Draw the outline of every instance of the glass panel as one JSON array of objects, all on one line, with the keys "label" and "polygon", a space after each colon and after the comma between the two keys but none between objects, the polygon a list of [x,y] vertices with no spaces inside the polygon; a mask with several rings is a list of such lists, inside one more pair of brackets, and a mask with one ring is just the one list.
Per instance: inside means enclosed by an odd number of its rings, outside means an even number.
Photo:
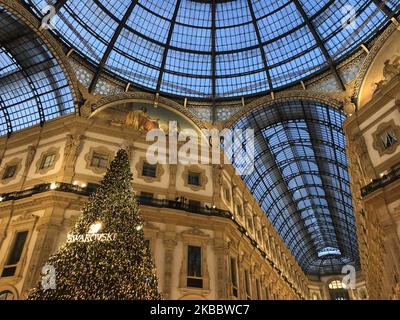
[{"label": "glass panel", "polygon": [[189,185],[200,186],[200,174],[198,173],[193,172],[189,172],[188,177],[188,183]]},{"label": "glass panel", "polygon": [[94,151],[92,159],[91,164],[92,167],[103,168],[107,168],[109,163],[109,159],[108,155],[104,154],[101,154]]},{"label": "glass panel", "polygon": [[16,271],[16,266],[20,260],[25,244],[27,238],[28,232],[29,231],[21,231],[23,232],[18,232],[15,236],[9,253],[1,276],[4,277],[14,276]]},{"label": "glass panel", "polygon": [[[351,197],[349,176],[347,172],[347,163],[344,134],[341,125],[345,118],[344,114],[340,111],[317,102],[295,101],[280,102],[265,108],[259,108],[243,117],[234,125],[234,129],[246,129],[251,128],[255,130],[255,147],[254,172],[242,177],[248,187],[305,272],[311,274],[340,273],[343,265],[349,263],[359,269],[359,261],[355,225]],[[247,221],[250,229],[251,222]]]},{"label": "glass panel", "polygon": [[200,287],[200,289],[203,285],[203,282],[201,278],[202,276],[201,247],[195,246],[191,246],[189,245],[187,251],[188,249],[187,274],[187,286],[190,287]]},{"label": "glass panel", "polygon": [[41,169],[45,169],[50,167],[54,164],[55,158],[56,157],[55,154],[47,154],[49,155],[45,155],[42,161],[41,168]]},{"label": "glass panel", "polygon": [[188,246],[188,276],[196,277],[200,277],[202,276],[201,267],[201,247],[195,246]]},{"label": "glass panel", "polygon": [[0,124],[0,135],[16,131],[74,111],[74,101],[65,74],[46,44],[19,20],[4,9],[0,7],[0,107],[1,111]]},{"label": "glass panel", "polygon": [[[108,46],[111,46],[111,54],[106,60],[105,69],[138,86],[153,90],[159,87],[162,92],[187,97],[205,98],[210,99],[215,92],[217,98],[237,97],[259,93],[297,83],[301,79],[328,69],[330,60],[323,54],[320,46],[325,46],[335,65],[356,50],[360,50],[360,44],[369,42],[389,24],[389,18],[370,0],[349,1],[345,0],[330,1],[298,0],[307,17],[301,14],[294,1],[267,1],[263,0],[241,1],[215,1],[215,15],[212,9],[212,1],[168,1],[142,0],[138,1],[117,35],[115,44],[112,40],[118,27],[132,2],[128,0],[114,1],[93,0],[87,1],[69,0],[59,9],[55,33],[67,44],[96,65],[103,59]],[[23,0],[40,17],[44,15],[39,11],[48,3],[42,0]],[[390,0],[386,2],[395,17],[399,12],[400,7],[395,0]],[[347,28],[343,21],[349,20],[349,4],[353,7],[351,17],[356,22]],[[311,23],[322,42],[318,43],[306,19]],[[274,87],[270,89],[266,76],[267,67]],[[210,80],[216,69],[215,81]],[[214,48],[216,60],[212,58]]]}]

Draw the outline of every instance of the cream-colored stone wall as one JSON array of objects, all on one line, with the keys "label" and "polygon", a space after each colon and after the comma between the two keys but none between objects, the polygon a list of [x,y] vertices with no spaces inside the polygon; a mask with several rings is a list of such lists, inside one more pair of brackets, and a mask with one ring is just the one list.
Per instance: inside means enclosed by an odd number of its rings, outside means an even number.
[{"label": "cream-colored stone wall", "polygon": [[[400,299],[400,235],[399,231],[400,215],[398,210],[400,201],[400,180],[396,174],[396,169],[400,164],[400,75],[390,80],[375,93],[363,107],[344,122],[344,127],[348,142],[349,167],[351,178],[351,184],[357,224],[357,231],[361,263],[365,278],[366,289],[360,288],[353,292],[354,296],[361,298],[367,296],[372,299]],[[390,127],[397,135],[397,141],[389,148],[385,148],[378,137]],[[371,81],[373,77],[365,81]]]},{"label": "cream-colored stone wall", "polygon": [[[10,181],[0,185],[0,194],[29,190],[39,184],[56,182],[85,184],[98,182],[104,173],[90,168],[90,151],[97,149],[114,155],[120,147],[128,147],[136,192],[146,191],[154,193],[155,198],[175,200],[178,196],[200,201],[201,205],[228,210],[233,214],[234,219],[190,213],[182,210],[141,206],[141,213],[146,222],[145,235],[150,240],[159,279],[160,289],[168,299],[247,299],[243,286],[243,269],[247,268],[251,276],[252,299],[257,298],[256,282],[260,283],[260,298],[279,299],[305,299],[309,297],[308,280],[277,233],[232,166],[198,165],[196,169],[202,171],[204,185],[194,190],[185,183],[184,173],[189,167],[182,165],[163,165],[160,177],[156,179],[143,179],[138,171],[138,162],[144,158],[148,144],[142,134],[113,126],[99,120],[90,120],[72,115],[48,122],[42,127],[33,127],[14,134],[8,138],[0,138],[0,149],[6,150],[0,164],[1,169],[15,157],[21,157],[21,167],[18,180]],[[17,298],[25,298],[27,292],[38,280],[41,268],[51,253],[64,243],[68,232],[74,224],[86,197],[72,193],[67,193],[56,190],[49,190],[29,197],[0,202],[0,270],[2,270],[12,241],[17,220],[25,217],[20,224],[23,229],[30,230],[24,252],[18,265],[18,275],[13,277],[0,277],[0,291],[11,288]],[[204,289],[187,288],[185,284],[185,249],[189,243],[203,247]],[[229,260],[232,255],[238,260],[239,296],[233,298],[229,275]],[[44,172],[37,170],[43,154],[50,150],[58,155],[53,168]],[[238,230],[240,225],[246,229],[247,235]],[[236,206],[241,205],[240,216]],[[261,256],[261,251],[266,252],[266,257]]]}]

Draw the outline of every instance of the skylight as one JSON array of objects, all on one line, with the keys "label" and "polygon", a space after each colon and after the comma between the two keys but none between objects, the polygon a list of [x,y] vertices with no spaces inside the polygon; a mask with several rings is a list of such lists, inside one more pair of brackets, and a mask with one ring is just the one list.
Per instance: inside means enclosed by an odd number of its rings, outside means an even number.
[{"label": "skylight", "polygon": [[341,253],[339,249],[334,248],[330,247],[327,247],[322,250],[318,252],[318,257],[323,257],[329,255],[341,255]]},{"label": "skylight", "polygon": [[[283,1],[259,0],[140,0],[136,1],[126,0],[68,0],[58,2],[60,7],[57,15],[55,33],[69,46],[73,48],[98,67],[97,74],[108,72],[141,88],[166,94],[203,99],[223,99],[258,94],[296,84],[301,80],[318,72],[328,70],[335,73],[339,88],[344,88],[339,73],[336,69],[337,63],[356,50],[360,50],[360,44],[368,42],[391,21],[371,0],[348,1],[290,0]],[[53,0],[24,0],[40,17],[44,16],[40,10]],[[400,8],[393,0],[386,3],[392,13],[397,13]],[[349,16],[349,2],[353,5],[355,16]],[[354,23],[347,25],[343,22],[354,19]],[[97,76],[89,89],[94,90]]]}]

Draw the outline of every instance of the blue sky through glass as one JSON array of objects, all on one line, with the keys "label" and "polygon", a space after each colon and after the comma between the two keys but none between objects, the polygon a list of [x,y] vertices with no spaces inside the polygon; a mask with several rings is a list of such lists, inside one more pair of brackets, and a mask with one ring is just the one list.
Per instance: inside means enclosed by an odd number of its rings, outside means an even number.
[{"label": "blue sky through glass", "polygon": [[[341,125],[346,116],[340,111],[316,102],[278,102],[272,106],[258,109],[247,114],[236,123],[234,128],[239,129],[251,128],[255,130],[255,169],[253,173],[242,177],[244,181],[305,272],[311,274],[340,273],[343,265],[349,263],[358,268],[358,251],[347,164],[344,135]],[[338,251],[330,250],[325,248],[336,248]]]},{"label": "blue sky through glass", "polygon": [[[191,0],[138,0],[117,38],[105,63],[105,69],[139,86],[153,90],[158,88],[161,92],[180,96],[204,98],[227,98],[254,94],[278,89],[297,82],[306,77],[329,67],[326,57],[294,1],[298,1],[333,61],[339,61],[372,37],[388,23],[389,19],[371,0],[293,0],[289,1],[265,0],[235,0],[224,2],[215,1],[215,30],[213,30],[212,2],[199,2]],[[56,24],[57,32],[62,39],[96,64],[100,62],[130,4],[130,0],[113,1],[105,0],[68,0],[60,10]],[[52,0],[24,0],[38,12]],[[399,1],[390,0],[387,5],[392,11],[398,13]],[[353,28],[348,28],[343,22],[354,15]],[[212,48],[215,44],[215,60]],[[213,84],[215,84],[215,97],[213,95]],[[354,12],[348,8],[353,5]],[[212,82],[213,74],[217,80]],[[167,59],[163,63],[164,53]]]},{"label": "blue sky through glass", "polygon": [[0,6],[0,136],[19,130],[74,111],[74,103],[68,82],[62,69],[51,52],[40,38],[36,36],[33,32]]}]

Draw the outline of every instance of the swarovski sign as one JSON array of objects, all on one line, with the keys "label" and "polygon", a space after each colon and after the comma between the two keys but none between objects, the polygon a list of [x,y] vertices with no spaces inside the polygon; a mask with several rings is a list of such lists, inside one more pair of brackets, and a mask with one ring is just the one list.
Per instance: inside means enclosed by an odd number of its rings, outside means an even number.
[{"label": "swarovski sign", "polygon": [[82,243],[95,242],[93,241],[104,242],[113,241],[116,239],[117,235],[116,233],[111,233],[95,234],[87,233],[89,234],[85,234],[77,235],[69,234],[67,237],[67,243],[82,242]]}]

